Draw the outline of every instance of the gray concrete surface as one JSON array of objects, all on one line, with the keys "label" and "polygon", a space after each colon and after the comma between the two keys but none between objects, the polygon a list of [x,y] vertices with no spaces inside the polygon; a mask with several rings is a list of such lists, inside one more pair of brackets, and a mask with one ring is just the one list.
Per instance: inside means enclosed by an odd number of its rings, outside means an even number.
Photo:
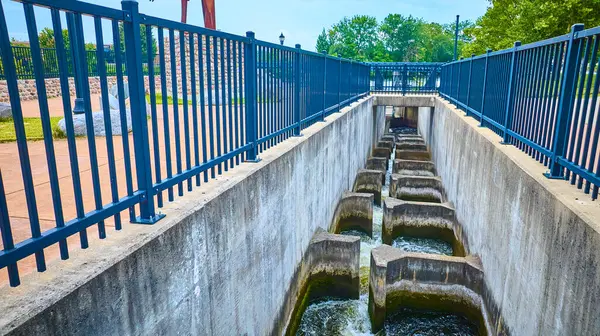
[{"label": "gray concrete surface", "polygon": [[385,184],[385,175],[387,171],[388,165],[388,159],[386,158],[374,157],[370,157],[367,161],[365,168],[371,170],[378,170],[382,172],[383,173],[382,178],[382,184]]},{"label": "gray concrete surface", "polygon": [[359,193],[370,193],[374,195],[374,200],[376,205],[381,205],[381,201],[382,181],[385,174],[378,170],[360,169],[357,174],[352,190]]},{"label": "gray concrete surface", "polygon": [[413,96],[403,96],[396,94],[374,94],[375,100],[374,104],[381,106],[387,106],[410,107],[432,107],[434,104],[434,99],[435,99],[433,95]]},{"label": "gray concrete surface", "polygon": [[395,174],[413,176],[436,176],[436,171],[433,162],[429,161],[422,161],[406,160],[396,159],[395,161],[394,159],[393,172]]},{"label": "gray concrete surface", "polygon": [[564,181],[547,179],[542,174],[546,171],[545,167],[515,147],[500,144],[501,138],[490,130],[478,127],[479,123],[438,97],[433,110],[421,109],[419,116],[419,132],[426,140],[449,199],[455,206],[457,220],[462,224],[471,252],[480,256],[485,274],[483,297],[493,319],[494,334],[530,335],[600,335],[600,329],[600,254],[600,204]]},{"label": "gray concrete surface", "polygon": [[411,201],[432,202],[442,203],[446,201],[446,199],[442,182],[440,178],[436,176],[411,176],[396,174],[391,174],[390,187],[389,191],[391,196],[399,199]]},{"label": "gray concrete surface", "polygon": [[370,193],[365,193],[345,192],[339,202],[336,208],[331,226],[330,231],[336,234],[346,230],[358,230],[372,236],[373,228],[373,208],[374,194]]},{"label": "gray concrete surface", "polygon": [[455,217],[454,210],[449,203],[439,204],[427,202],[418,202],[404,201],[389,197],[384,200],[383,209],[383,216],[382,239],[385,244],[390,244],[397,237],[405,234],[411,236],[415,236],[433,238],[442,238],[442,231],[448,231],[454,239],[453,229]]},{"label": "gray concrete surface", "polygon": [[473,315],[482,314],[484,328],[489,329],[487,313],[483,308],[481,294],[483,290],[483,274],[480,262],[476,256],[460,257],[405,252],[387,245],[381,245],[371,251],[371,262],[369,284],[370,297],[369,302],[369,312],[371,319],[373,332],[377,332],[382,328],[387,312],[392,313],[396,307],[427,308],[427,300],[434,296],[433,305],[438,309],[456,312],[458,306],[470,307],[477,312]]},{"label": "gray concrete surface", "polygon": [[21,335],[155,335],[159,334],[230,335],[254,335],[281,334],[285,326],[288,302],[293,296],[289,290],[298,278],[297,272],[313,234],[318,227],[327,229],[333,218],[335,207],[343,192],[352,188],[358,169],[363,167],[377,139],[382,136],[385,119],[379,108],[372,108],[373,97],[367,97],[303,131],[304,136],[290,139],[261,154],[260,163],[245,163],[168,204],[162,211],[168,216],[153,226],[127,224],[121,232],[109,232],[109,236],[92,249],[74,252],[69,260],[50,264],[46,272],[25,277],[18,289],[0,288],[0,334]]},{"label": "gray concrete surface", "polygon": [[397,159],[410,160],[427,161],[431,161],[431,155],[429,151],[424,151],[416,150],[418,151],[406,150],[396,149],[395,152],[395,158]]}]

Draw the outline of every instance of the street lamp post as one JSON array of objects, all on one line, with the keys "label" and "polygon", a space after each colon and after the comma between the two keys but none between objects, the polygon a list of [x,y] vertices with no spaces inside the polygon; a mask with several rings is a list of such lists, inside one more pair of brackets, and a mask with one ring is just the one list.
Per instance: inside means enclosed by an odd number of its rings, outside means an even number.
[{"label": "street lamp post", "polygon": [[284,45],[285,37],[282,32],[279,37],[280,44],[283,45]]}]

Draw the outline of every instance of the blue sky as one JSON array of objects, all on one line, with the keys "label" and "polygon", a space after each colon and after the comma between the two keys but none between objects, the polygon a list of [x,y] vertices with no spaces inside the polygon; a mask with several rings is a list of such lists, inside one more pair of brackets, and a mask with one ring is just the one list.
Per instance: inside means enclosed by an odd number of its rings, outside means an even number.
[{"label": "blue sky", "polygon": [[[485,13],[488,4],[488,0],[278,0],[215,0],[217,29],[228,32],[243,35],[249,30],[254,30],[258,39],[277,43],[279,34],[283,32],[286,37],[286,45],[302,44],[303,49],[314,50],[317,37],[324,27],[329,27],[343,18],[359,14],[375,16],[379,21],[391,13],[421,17],[427,21],[446,23],[452,22],[458,13],[462,19],[474,20]],[[156,0],[152,3],[147,0],[139,0],[140,12],[176,21],[180,21],[180,0]],[[7,17],[10,36],[22,40],[27,40],[27,31],[25,25],[22,4],[8,0],[1,0]],[[189,0],[188,23],[203,26],[201,0]],[[51,25],[49,10],[36,8],[38,30]],[[95,43],[94,32],[91,20],[87,18],[84,23],[86,41]],[[88,2],[114,8],[121,8],[120,0],[84,0]],[[112,37],[105,22],[105,41],[110,41]]]}]

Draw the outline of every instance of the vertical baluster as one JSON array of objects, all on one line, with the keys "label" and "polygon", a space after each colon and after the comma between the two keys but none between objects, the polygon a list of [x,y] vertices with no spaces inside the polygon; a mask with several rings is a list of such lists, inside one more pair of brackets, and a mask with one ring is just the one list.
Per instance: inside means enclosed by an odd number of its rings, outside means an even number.
[{"label": "vertical baluster", "polygon": [[[106,73],[106,62],[104,56],[104,50],[101,48],[96,48],[97,69],[100,80],[101,96],[104,123],[107,154],[111,192],[112,203],[115,204],[119,201],[118,186],[114,150],[114,146],[112,132],[112,124],[110,108],[108,97],[108,85]],[[102,27],[102,22],[100,17],[94,17],[95,34],[97,46],[104,46]],[[115,228],[121,229],[121,220],[120,213],[114,214]]]},{"label": "vertical baluster", "polygon": [[[216,124],[216,156],[220,157],[222,153],[222,145],[223,139],[221,135],[220,104],[220,94],[219,89],[223,82],[219,80],[219,59],[222,52],[218,47],[217,38],[213,37],[212,41],[213,43],[214,60],[213,64],[214,78],[215,82],[214,89],[214,93],[215,107],[214,111]],[[219,175],[222,174],[222,165],[221,163],[217,165],[217,172]]]},{"label": "vertical baluster", "polygon": [[[70,99],[67,57],[65,57],[65,47],[62,32],[60,13],[57,9],[52,9],[51,12],[55,42],[57,53],[57,58],[64,115],[65,125],[67,136],[67,142],[69,150],[69,155],[75,203],[77,218],[81,220],[85,215],[79,170],[79,165],[75,138]],[[68,258],[68,248],[66,239],[59,242],[61,257],[64,260]],[[87,232],[85,229],[80,232],[80,244],[82,248],[88,244],[87,237]]]},{"label": "vertical baluster", "polygon": [[[206,60],[207,82],[207,90],[208,100],[207,111],[208,115],[209,135],[210,161],[214,160],[215,156],[214,122],[214,114],[215,114],[213,102],[213,92],[217,91],[216,83],[214,83],[212,73],[212,65],[211,60],[216,63],[216,50],[211,52],[211,39],[214,41],[215,37],[206,36]],[[215,169],[214,165],[211,169],[211,178],[215,178],[216,167]]]},{"label": "vertical baluster", "polygon": [[[117,87],[118,99],[120,114],[121,132],[123,136],[121,137],[123,146],[124,165],[127,195],[129,196],[133,196],[132,168],[130,153],[129,136],[124,136],[129,133],[127,118],[127,109],[125,101],[125,93],[123,67],[121,44],[118,21],[114,20],[113,19],[112,24],[113,43],[115,50],[115,58]],[[129,216],[131,222],[136,218],[135,209],[133,206],[129,208]]]},{"label": "vertical baluster", "polygon": [[[236,130],[234,127],[233,121],[232,82],[232,65],[231,40],[227,40],[226,44],[227,56],[227,95],[228,117],[229,148],[230,152],[235,149],[234,138],[234,134]],[[235,162],[233,156],[229,163],[231,168],[233,168]],[[227,166],[227,163],[224,164]]]},{"label": "vertical baluster", "polygon": [[[189,33],[190,73],[191,96],[192,104],[192,115],[194,154],[194,166],[197,167],[200,165],[199,152],[199,147],[200,145],[198,133],[198,121],[197,96],[196,73],[196,59],[195,54],[196,50],[195,46],[196,44],[194,38],[195,34]],[[196,183],[196,186],[200,186],[200,174],[198,174],[195,179]],[[203,52],[200,48],[199,53]],[[202,74],[200,71],[200,77]],[[199,69],[202,71],[202,68]]]},{"label": "vertical baluster", "polygon": [[[232,69],[233,75],[233,92],[234,112],[235,124],[234,128],[235,134],[235,146],[234,144],[236,150],[240,148],[241,129],[240,122],[240,112],[241,98],[238,94],[239,87],[240,83],[238,81],[238,47],[240,43],[236,41],[232,41],[233,45],[232,49],[233,55]],[[240,165],[240,155],[236,155],[235,160],[235,165]]]},{"label": "vertical baluster", "polygon": [[[163,118],[164,141],[165,145],[165,155],[166,175],[167,179],[172,178],[172,158],[171,151],[169,105],[168,101],[167,82],[166,72],[167,66],[165,54],[166,53],[164,43],[164,32],[162,28],[158,28],[159,50],[159,58],[161,70],[161,92],[162,96]],[[169,187],[167,193],[168,199],[171,203],[174,199],[174,194],[173,187]]]},{"label": "vertical baluster", "polygon": [[[219,44],[220,56],[220,70],[221,78],[220,82],[221,88],[221,108],[222,113],[221,117],[222,123],[222,137],[220,138],[223,145],[223,154],[227,154],[229,150],[229,146],[227,134],[231,130],[228,130],[227,125],[227,112],[226,107],[228,106],[226,94],[226,87],[225,66],[226,68],[225,56],[226,50],[224,46],[224,38],[220,38]],[[224,166],[224,170],[228,171],[228,162],[224,162],[218,166]]]},{"label": "vertical baluster", "polygon": [[[202,162],[206,164],[208,156],[207,153],[208,152],[206,136],[207,138],[207,128],[206,115],[207,111],[210,111],[210,106],[207,110],[205,99],[205,91],[210,95],[210,81],[207,77],[206,85],[204,80],[205,72],[208,73],[209,69],[204,63],[204,55],[206,55],[207,63],[210,58],[208,51],[208,36],[198,35],[198,59],[200,100],[200,115],[201,127],[202,149]],[[204,181],[208,182],[208,171],[204,170]],[[206,50],[204,46],[204,45],[206,45]]]},{"label": "vertical baluster", "polygon": [[[180,30],[179,35],[180,61],[182,89],[182,103],[183,119],[184,141],[186,171],[191,170],[191,152],[190,141],[189,118],[188,92],[187,81],[187,74],[186,45],[186,32]],[[190,177],[187,181],[187,190],[192,191],[192,182]]]}]

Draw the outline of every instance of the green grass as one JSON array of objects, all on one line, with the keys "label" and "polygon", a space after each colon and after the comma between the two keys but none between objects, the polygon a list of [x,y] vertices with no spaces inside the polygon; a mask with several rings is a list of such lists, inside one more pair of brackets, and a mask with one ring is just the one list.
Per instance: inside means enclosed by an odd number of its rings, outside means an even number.
[{"label": "green grass", "polygon": [[[27,140],[43,140],[43,135],[41,118],[24,118],[24,126]],[[11,119],[0,120],[0,142],[9,142],[16,141],[16,137],[13,120]],[[62,119],[62,117],[51,117],[50,120],[54,138],[63,138],[65,137],[59,129],[57,125],[58,121]]]}]

